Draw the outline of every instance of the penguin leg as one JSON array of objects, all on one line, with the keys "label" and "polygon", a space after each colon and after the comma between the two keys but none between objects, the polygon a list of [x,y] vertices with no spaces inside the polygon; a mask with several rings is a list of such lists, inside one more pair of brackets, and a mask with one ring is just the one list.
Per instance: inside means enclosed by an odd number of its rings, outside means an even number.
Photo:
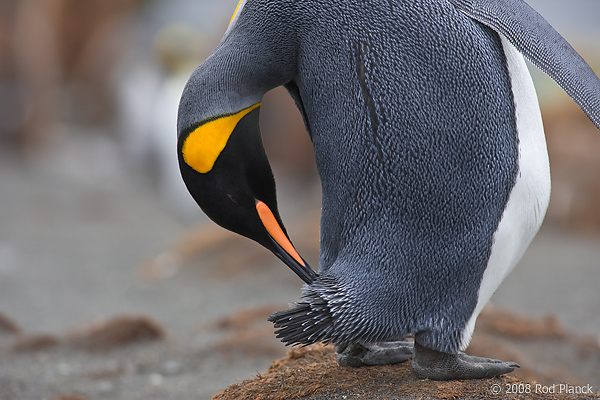
[{"label": "penguin leg", "polygon": [[413,358],[413,342],[398,341],[396,342],[385,342],[366,346],[358,343],[353,343],[336,346],[337,360],[340,366],[356,367],[382,365],[401,363]]},{"label": "penguin leg", "polygon": [[442,380],[463,379],[480,379],[493,377],[506,374],[521,366],[513,362],[505,362],[498,360],[472,356],[463,353],[453,354],[445,353],[436,351],[421,345],[415,340],[414,351],[414,358],[412,364],[413,373],[420,379]]}]

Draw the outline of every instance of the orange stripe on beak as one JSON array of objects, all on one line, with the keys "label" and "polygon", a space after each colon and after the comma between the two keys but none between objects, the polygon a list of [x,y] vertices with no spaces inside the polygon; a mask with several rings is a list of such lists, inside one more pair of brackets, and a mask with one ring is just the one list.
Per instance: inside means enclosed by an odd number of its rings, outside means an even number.
[{"label": "orange stripe on beak", "polygon": [[256,206],[257,211],[260,218],[267,231],[274,240],[292,257],[302,266],[306,267],[306,265],[285,234],[278,223],[272,212],[266,204],[261,201],[257,201]]}]

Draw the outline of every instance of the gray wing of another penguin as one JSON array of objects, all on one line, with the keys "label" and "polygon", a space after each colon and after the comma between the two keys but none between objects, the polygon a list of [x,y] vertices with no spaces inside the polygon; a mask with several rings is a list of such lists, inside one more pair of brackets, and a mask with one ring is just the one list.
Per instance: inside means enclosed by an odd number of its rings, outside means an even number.
[{"label": "gray wing of another penguin", "polygon": [[539,14],[527,4],[521,0],[448,0],[468,16],[490,27],[507,38],[519,51],[535,65],[552,78],[582,109],[596,126],[600,129],[600,80],[586,62],[556,30]]}]

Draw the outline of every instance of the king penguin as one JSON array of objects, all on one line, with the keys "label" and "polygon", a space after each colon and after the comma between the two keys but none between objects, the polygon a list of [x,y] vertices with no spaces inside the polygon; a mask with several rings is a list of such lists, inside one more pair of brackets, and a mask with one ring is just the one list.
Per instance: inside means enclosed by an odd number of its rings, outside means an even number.
[{"label": "king penguin", "polygon": [[[494,377],[512,371],[518,364],[463,354],[470,340],[477,316],[500,283],[517,263],[542,223],[549,200],[550,174],[543,128],[537,98],[523,55],[554,79],[600,128],[600,80],[569,44],[536,12],[521,0],[241,0],[220,45],[191,75],[181,97],[178,115],[178,153],[181,172],[190,193],[206,214],[219,225],[259,242],[287,264],[305,283],[301,299],[288,310],[271,315],[278,337],[288,344],[334,343],[340,365],[353,366],[397,363],[412,358],[412,369],[417,377],[440,380]],[[277,208],[274,178],[262,144],[259,127],[260,100],[267,91],[285,85],[301,113],[311,139],[322,186],[322,208],[318,274],[300,256],[288,237]]]}]

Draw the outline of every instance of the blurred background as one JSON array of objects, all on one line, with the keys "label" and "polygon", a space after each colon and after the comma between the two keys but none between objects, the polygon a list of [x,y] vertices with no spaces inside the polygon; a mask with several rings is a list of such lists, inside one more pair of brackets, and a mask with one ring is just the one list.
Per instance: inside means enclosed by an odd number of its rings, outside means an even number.
[{"label": "blurred background", "polygon": [[[49,351],[44,369],[36,369],[37,356],[11,352],[15,339],[48,334],[59,342],[95,322],[124,314],[146,315],[161,325],[171,346],[194,357],[179,362],[175,375],[189,375],[189,388],[204,399],[231,383],[262,371],[285,350],[274,338],[265,317],[299,298],[301,285],[297,278],[264,249],[208,223],[187,192],[179,176],[176,158],[176,114],[180,93],[191,72],[217,46],[236,7],[237,0],[0,0],[0,345],[0,399],[26,394],[54,396],[66,385],[74,393],[91,393],[97,398],[124,398],[125,377],[118,386],[110,380],[80,378],[68,366],[97,362],[107,371],[107,359],[91,359],[59,348]],[[491,300],[494,305],[532,316],[553,315],[570,330],[600,337],[600,133],[563,91],[536,69],[532,68],[546,129],[553,181],[551,204],[544,226],[520,265]],[[300,117],[286,91],[278,88],[266,95],[260,118],[266,147],[275,171],[283,219],[300,253],[316,268],[318,257],[318,227],[320,192],[311,146]],[[596,0],[529,0],[580,53],[600,74],[600,3]],[[156,371],[145,372],[154,390],[169,392],[168,368],[161,363]],[[178,357],[162,348],[155,357]],[[111,356],[120,367],[119,353]]]}]

